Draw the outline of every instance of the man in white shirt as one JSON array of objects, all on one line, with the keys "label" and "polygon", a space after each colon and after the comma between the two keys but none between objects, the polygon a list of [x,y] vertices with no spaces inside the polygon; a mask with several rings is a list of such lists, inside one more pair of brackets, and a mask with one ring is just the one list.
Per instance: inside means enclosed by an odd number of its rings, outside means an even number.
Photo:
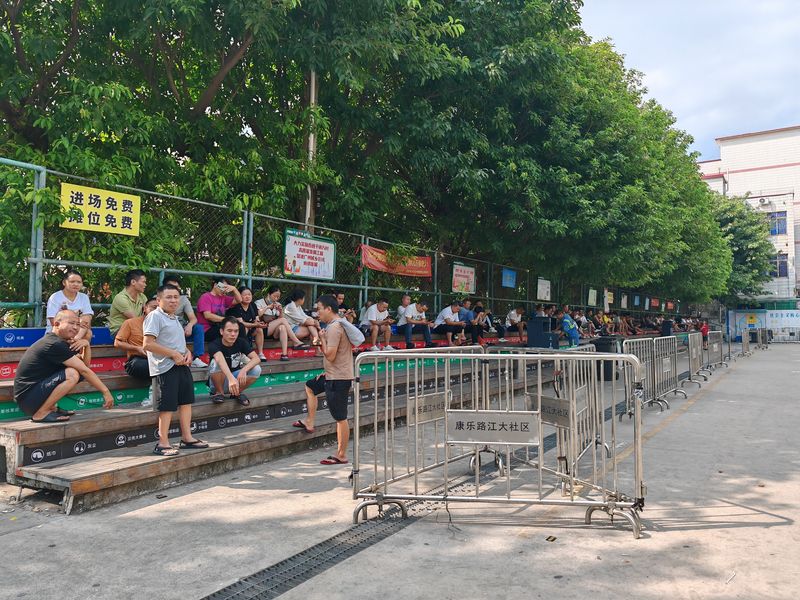
[{"label": "man in white shirt", "polygon": [[431,329],[432,323],[427,319],[426,314],[428,308],[428,304],[426,300],[421,300],[415,303],[407,305],[399,318],[398,325],[398,333],[404,335],[407,349],[414,349],[415,345],[412,341],[412,333],[421,333],[425,341],[425,347],[434,347],[431,335]]},{"label": "man in white shirt", "polygon": [[360,324],[360,327],[366,336],[368,333],[371,337],[371,344],[370,351],[379,351],[380,348],[377,343],[379,333],[384,334],[384,345],[383,350],[395,350],[390,344],[392,332],[391,327],[394,320],[389,317],[388,308],[388,300],[381,298],[374,304],[368,308]]},{"label": "man in white shirt", "polygon": [[450,305],[444,308],[437,317],[434,323],[434,333],[445,333],[448,346],[452,346],[453,341],[452,338],[453,334],[459,335],[464,332],[465,323],[459,320],[459,314],[460,304],[458,300],[453,300]]},{"label": "man in white shirt", "polygon": [[525,310],[524,305],[519,305],[509,312],[506,319],[506,328],[507,332],[516,332],[520,335],[520,339],[523,344],[526,343],[526,322],[522,320]]},{"label": "man in white shirt", "polygon": [[404,313],[406,309],[411,303],[411,296],[408,294],[403,294],[401,301],[401,303],[397,308],[397,320],[399,325]]}]

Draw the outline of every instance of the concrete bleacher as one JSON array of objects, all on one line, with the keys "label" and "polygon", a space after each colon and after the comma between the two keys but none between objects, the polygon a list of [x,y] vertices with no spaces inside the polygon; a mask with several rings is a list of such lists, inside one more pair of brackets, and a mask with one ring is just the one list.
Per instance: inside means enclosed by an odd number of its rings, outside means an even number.
[{"label": "concrete bleacher", "polygon": [[[176,457],[162,457],[152,454],[157,428],[157,412],[139,405],[148,392],[148,382],[134,380],[118,369],[98,373],[118,401],[112,410],[99,410],[100,394],[83,381],[60,406],[81,411],[67,423],[37,424],[20,417],[12,398],[13,379],[0,380],[0,411],[13,410],[18,414],[4,413],[11,420],[0,422],[0,467],[9,483],[36,489],[50,489],[63,493],[63,509],[66,513],[93,508],[145,493],[202,478],[335,440],[335,425],[327,411],[324,398],[320,401],[315,433],[309,434],[290,425],[307,411],[304,382],[322,371],[322,359],[312,350],[299,353],[286,363],[273,360],[262,363],[262,377],[246,392],[252,404],[245,408],[231,400],[219,405],[210,402],[206,385],[207,369],[192,369],[197,397],[193,412],[193,427],[198,436],[210,443],[210,448],[202,450],[184,450]],[[93,355],[123,362],[125,357],[112,346],[93,347]],[[2,348],[0,352],[0,363],[16,365],[24,348]],[[425,385],[432,385],[434,378],[442,376],[429,360],[424,373]],[[405,381],[404,362],[397,360],[395,384],[398,392]],[[367,399],[373,392],[368,376],[362,382],[362,395]],[[394,419],[403,420],[405,409],[394,412]],[[179,433],[176,422],[169,435],[177,437]],[[439,336],[434,336],[438,344],[445,343]],[[273,351],[275,343],[269,342],[269,349]],[[363,410],[370,415],[368,403]]]}]

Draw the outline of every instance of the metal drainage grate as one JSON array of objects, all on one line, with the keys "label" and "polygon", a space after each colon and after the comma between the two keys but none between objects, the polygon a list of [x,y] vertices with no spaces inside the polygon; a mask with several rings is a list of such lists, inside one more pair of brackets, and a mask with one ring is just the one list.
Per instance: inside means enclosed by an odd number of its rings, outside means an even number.
[{"label": "metal drainage grate", "polygon": [[233,584],[206,597],[202,600],[266,600],[275,598],[363,550],[387,538],[398,531],[406,527],[419,518],[410,516],[406,519],[401,519],[399,510],[386,510],[383,519],[364,522],[252,575],[242,579]]}]

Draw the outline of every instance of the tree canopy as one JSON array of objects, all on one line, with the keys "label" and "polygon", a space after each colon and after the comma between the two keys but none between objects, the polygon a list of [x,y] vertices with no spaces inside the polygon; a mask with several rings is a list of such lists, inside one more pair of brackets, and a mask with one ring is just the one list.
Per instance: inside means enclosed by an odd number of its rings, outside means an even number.
[{"label": "tree canopy", "polygon": [[[647,100],[640,78],[607,41],[592,42],[580,28],[579,0],[437,0],[141,0],[2,0],[0,10],[0,155],[82,176],[195,198],[232,208],[223,220],[235,238],[241,208],[302,220],[307,185],[313,186],[318,224],[513,265],[562,281],[643,287],[692,302],[748,287],[759,262],[740,257],[715,208],[719,202],[699,179],[688,135],[676,129],[673,116],[654,100]],[[176,227],[194,240],[203,235],[204,223],[172,205],[162,209],[160,235],[105,247],[86,235],[79,250],[85,260],[171,266],[196,265],[200,257],[183,253]],[[8,190],[0,210],[0,233],[16,242],[0,252],[4,271],[24,260],[29,232],[18,226],[33,198],[15,174],[3,174]],[[39,198],[51,226],[59,220],[56,195],[43,192]],[[316,159],[309,162],[305,139],[312,127],[320,140]],[[318,105],[310,105],[310,70],[318,75]],[[235,244],[225,261],[236,262]]]}]

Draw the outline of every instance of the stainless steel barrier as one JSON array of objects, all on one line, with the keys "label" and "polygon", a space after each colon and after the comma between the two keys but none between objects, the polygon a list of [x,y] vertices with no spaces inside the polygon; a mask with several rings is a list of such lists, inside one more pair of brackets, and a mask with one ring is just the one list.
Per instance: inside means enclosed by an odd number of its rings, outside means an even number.
[{"label": "stainless steel barrier", "polygon": [[[661,411],[669,407],[668,403],[660,399],[656,393],[654,377],[655,365],[655,351],[653,338],[624,339],[622,346],[623,353],[635,355],[642,364],[643,383],[636,393],[627,395],[632,400],[638,396],[639,403],[643,406],[647,405],[651,406],[658,405]],[[630,390],[636,386],[626,378],[626,387]],[[632,415],[632,407],[628,406],[627,414]]]},{"label": "stainless steel barrier", "polygon": [[723,333],[720,331],[709,331],[708,338],[704,348],[704,353],[706,357],[704,364],[704,370],[707,370],[709,373],[721,365],[727,367],[728,365],[724,359],[724,348]]},{"label": "stainless steel barrier", "polygon": [[702,358],[703,352],[703,345],[702,334],[697,332],[687,334],[689,362],[689,377],[681,382],[682,387],[688,382],[698,384],[698,387],[702,385],[698,378],[702,378],[703,382],[709,380],[703,370]]},{"label": "stainless steel barrier", "polygon": [[769,331],[765,328],[757,328],[757,348],[763,350],[769,349]]},{"label": "stainless steel barrier", "polygon": [[686,399],[687,393],[678,387],[678,351],[677,338],[673,336],[653,338],[654,350],[653,372],[654,392],[657,399],[670,407],[666,397],[669,393],[675,396],[681,393]]},{"label": "stainless steel barrier", "polygon": [[[361,394],[362,377],[356,380],[353,472],[354,498],[362,501],[354,509],[354,522],[367,517],[367,507],[397,504],[405,515],[408,501],[509,504],[579,506],[585,509],[585,521],[590,524],[593,512],[600,510],[629,522],[637,539],[641,530],[640,512],[647,492],[643,480],[641,405],[634,404],[634,429],[617,427],[614,415],[626,405],[625,391],[616,378],[605,381],[603,363],[611,361],[615,371],[623,367],[637,385],[643,381],[642,366],[635,356],[580,351],[539,353],[503,350],[481,354],[405,351],[358,356],[356,360],[357,373],[362,364],[380,360],[384,367],[373,369],[374,387],[385,391],[372,412]],[[441,363],[443,386],[442,394],[422,394],[427,385],[426,359]],[[501,447],[503,460],[498,469],[486,469],[472,462],[482,448]],[[400,394],[391,382],[394,361],[406,361],[407,366],[422,364],[422,369],[409,368],[410,379]],[[407,435],[397,435],[393,420],[407,416]],[[545,364],[552,364],[553,377],[546,377]],[[462,387],[458,373],[470,379]]]},{"label": "stainless steel barrier", "polygon": [[772,342],[779,343],[800,343],[800,328],[781,327],[774,331]]},{"label": "stainless steel barrier", "polygon": [[740,351],[738,355],[740,356],[747,357],[752,355],[752,352],[750,350],[750,336],[749,331],[750,330],[746,329],[741,332],[741,347]]}]

